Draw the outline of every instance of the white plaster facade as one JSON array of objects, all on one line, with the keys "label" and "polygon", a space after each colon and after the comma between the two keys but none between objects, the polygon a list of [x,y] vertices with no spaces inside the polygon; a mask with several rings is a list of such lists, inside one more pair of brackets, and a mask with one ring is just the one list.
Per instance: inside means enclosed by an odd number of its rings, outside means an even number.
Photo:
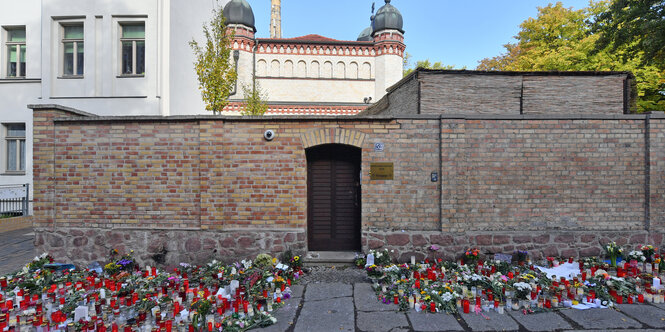
[{"label": "white plaster facade", "polygon": [[[203,40],[202,25],[210,20],[215,0],[22,0],[3,2],[0,12],[0,157],[0,186],[32,183],[32,111],[26,107],[30,104],[57,104],[99,115],[189,115],[206,113],[193,66],[194,56],[189,43],[192,39]],[[253,30],[245,29],[244,35],[238,34],[233,48],[239,51],[237,95],[231,97],[231,114],[236,114],[242,101],[242,84],[251,84],[256,69],[256,79],[267,94],[272,114],[295,114],[352,115],[365,108],[367,98],[377,102],[385,93],[386,89],[402,77],[403,35],[397,31],[374,42],[340,41],[314,35],[290,39],[255,39]],[[141,23],[144,27],[145,53],[145,71],[143,75],[121,75],[121,25]],[[64,75],[64,28],[73,24],[82,26],[83,67],[80,75]],[[24,77],[8,77],[8,31],[15,28],[25,29],[26,73]],[[25,124],[24,171],[7,172],[7,125]],[[230,0],[219,0],[218,4],[222,7]]]},{"label": "white plaster facade", "polygon": [[[26,107],[30,104],[58,104],[100,115],[173,115],[200,114],[205,112],[193,66],[194,57],[188,42],[193,39],[202,40],[202,24],[210,19],[214,1],[206,0],[23,0],[3,2],[0,12],[0,113],[0,186],[32,183],[32,111]],[[120,25],[128,23],[143,23],[145,28],[145,75],[123,76],[120,69]],[[82,24],[84,64],[82,75],[75,77],[63,77],[63,25]],[[7,31],[14,28],[25,29],[26,61],[25,77],[8,77]],[[25,170],[17,172],[8,172],[6,135],[8,124],[25,124]],[[220,0],[219,4],[223,7],[229,0]]]}]

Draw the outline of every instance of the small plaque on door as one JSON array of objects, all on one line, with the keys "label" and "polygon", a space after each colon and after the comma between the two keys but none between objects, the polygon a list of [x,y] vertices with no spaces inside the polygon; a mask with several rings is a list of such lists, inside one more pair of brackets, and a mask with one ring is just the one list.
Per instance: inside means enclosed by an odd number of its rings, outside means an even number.
[{"label": "small plaque on door", "polygon": [[391,162],[378,162],[374,163],[370,163],[370,180],[393,180],[393,176],[394,172],[393,163]]}]

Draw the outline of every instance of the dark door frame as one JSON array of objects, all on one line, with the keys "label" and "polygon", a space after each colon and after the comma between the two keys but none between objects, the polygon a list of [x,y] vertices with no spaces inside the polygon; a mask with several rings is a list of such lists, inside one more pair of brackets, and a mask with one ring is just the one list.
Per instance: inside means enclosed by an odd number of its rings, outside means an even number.
[{"label": "dark door frame", "polygon": [[[357,251],[361,249],[361,198],[360,175],[362,156],[362,150],[355,146],[339,144],[325,144],[311,147],[306,149],[307,165],[307,228],[308,250],[317,251]],[[314,239],[315,213],[320,211],[314,211],[314,194],[319,192],[314,192],[312,162],[330,160],[330,217],[330,238],[324,239]],[[348,168],[351,164],[351,178],[343,178],[341,183],[352,181],[351,189],[347,183],[346,188],[341,189],[341,194],[346,197],[339,197],[338,178],[337,167],[343,168],[346,172],[341,174],[348,174]],[[342,225],[347,231],[352,226],[352,236],[337,231],[336,227],[338,223]],[[351,226],[348,219],[349,213],[348,208],[353,208]],[[350,198],[353,202],[351,207],[349,203]]]}]

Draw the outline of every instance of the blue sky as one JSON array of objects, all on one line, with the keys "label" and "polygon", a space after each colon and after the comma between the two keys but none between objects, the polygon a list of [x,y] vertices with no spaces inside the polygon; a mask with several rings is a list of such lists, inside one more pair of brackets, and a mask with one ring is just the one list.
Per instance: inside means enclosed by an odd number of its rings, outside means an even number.
[{"label": "blue sky", "polygon": [[[474,69],[480,59],[498,55],[504,51],[502,45],[513,41],[521,23],[529,17],[537,17],[537,6],[546,6],[557,1],[527,0],[392,0],[391,4],[403,14],[404,23],[406,50],[411,56],[412,61],[428,59],[432,62],[440,61],[445,64]],[[360,32],[371,24],[369,20],[372,2],[376,2],[377,11],[384,4],[384,0],[282,0],[282,34],[284,38],[296,37],[308,34],[318,34],[331,38],[342,40],[355,40]],[[258,38],[269,38],[270,0],[247,0],[254,10]],[[563,6],[578,9],[588,6],[588,0],[562,0]]]}]

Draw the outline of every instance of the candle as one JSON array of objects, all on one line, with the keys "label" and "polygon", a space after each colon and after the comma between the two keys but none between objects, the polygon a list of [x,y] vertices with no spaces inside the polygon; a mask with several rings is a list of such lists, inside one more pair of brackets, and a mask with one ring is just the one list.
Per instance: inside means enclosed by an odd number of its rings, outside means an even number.
[{"label": "candle", "polygon": [[399,304],[399,300],[398,295],[394,295],[394,304]]},{"label": "candle", "polygon": [[430,310],[432,313],[436,312],[436,304],[433,302],[431,302],[430,305]]},{"label": "candle", "polygon": [[643,294],[639,294],[638,297],[638,302],[640,303],[644,303],[644,296]]},{"label": "candle", "polygon": [[415,256],[412,255],[410,258],[411,262],[411,265],[415,265]]},{"label": "candle", "polygon": [[463,312],[467,314],[470,312],[470,304],[468,299],[464,299],[463,302]]},{"label": "candle", "polygon": [[412,310],[415,306],[415,301],[413,297],[409,297],[409,306]]},{"label": "candle", "polygon": [[497,312],[499,313],[497,314],[504,314],[504,307],[502,306],[497,306],[499,307],[495,307]]}]

